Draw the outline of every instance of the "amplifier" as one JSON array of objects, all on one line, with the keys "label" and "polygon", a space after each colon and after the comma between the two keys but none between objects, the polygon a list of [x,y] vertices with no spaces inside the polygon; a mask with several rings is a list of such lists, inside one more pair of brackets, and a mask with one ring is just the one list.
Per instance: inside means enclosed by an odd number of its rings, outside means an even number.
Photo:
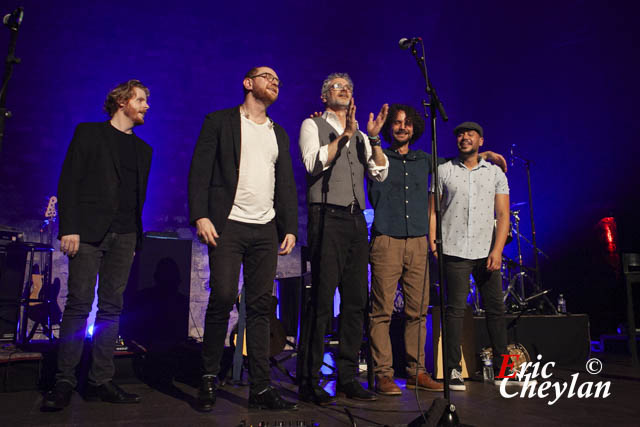
[{"label": "amplifier", "polygon": [[5,246],[12,242],[22,242],[24,239],[24,232],[18,230],[12,227],[6,226],[0,224],[0,246]]}]

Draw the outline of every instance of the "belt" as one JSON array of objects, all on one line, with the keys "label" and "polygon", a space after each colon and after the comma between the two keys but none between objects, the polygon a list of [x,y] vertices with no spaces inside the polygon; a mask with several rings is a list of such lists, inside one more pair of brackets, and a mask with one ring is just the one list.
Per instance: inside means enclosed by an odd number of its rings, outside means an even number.
[{"label": "belt", "polygon": [[351,214],[352,215],[359,214],[363,211],[360,208],[358,203],[355,201],[350,204],[351,205],[345,206],[341,206],[332,204],[314,203],[310,204],[313,206],[317,206],[344,212]]}]

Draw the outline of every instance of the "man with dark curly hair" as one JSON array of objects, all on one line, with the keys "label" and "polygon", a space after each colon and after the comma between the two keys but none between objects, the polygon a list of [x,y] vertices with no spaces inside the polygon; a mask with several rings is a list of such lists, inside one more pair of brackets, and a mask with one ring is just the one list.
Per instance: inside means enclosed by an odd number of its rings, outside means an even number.
[{"label": "man with dark curly hair", "polygon": [[139,403],[138,395],[125,392],[111,381],[115,371],[113,355],[119,327],[119,319],[123,304],[123,297],[136,247],[140,243],[142,234],[141,212],[144,204],[152,154],[152,148],[132,132],[134,127],[143,124],[148,105],[149,90],[138,80],[130,80],[119,85],[108,94],[103,108],[111,118],[106,122],[78,124],[64,161],[58,187],[59,229],[60,249],[69,259],[68,294],[60,331],[56,379],[56,385],[44,397],[43,410],[60,410],[67,406],[77,382],[75,371],[82,355],[87,319],[93,303],[96,278],[99,272],[98,293],[98,308],[92,341],[92,360],[85,396],[86,400],[100,400],[115,403]]},{"label": "man with dark curly hair", "polygon": [[[404,299],[406,360],[407,388],[434,391],[443,391],[443,386],[431,378],[424,368],[424,345],[426,337],[425,321],[429,300],[429,287],[427,258],[428,208],[428,178],[431,171],[431,155],[421,150],[414,150],[409,148],[425,131],[425,122],[414,108],[400,104],[392,104],[381,133],[391,147],[383,150],[389,160],[389,176],[384,182],[369,181],[369,200],[375,212],[371,235],[370,251],[372,311],[370,317],[370,329],[377,393],[385,395],[402,395],[401,390],[395,382],[389,328],[397,287],[400,280]],[[507,168],[502,156],[486,151],[483,155]]]}]

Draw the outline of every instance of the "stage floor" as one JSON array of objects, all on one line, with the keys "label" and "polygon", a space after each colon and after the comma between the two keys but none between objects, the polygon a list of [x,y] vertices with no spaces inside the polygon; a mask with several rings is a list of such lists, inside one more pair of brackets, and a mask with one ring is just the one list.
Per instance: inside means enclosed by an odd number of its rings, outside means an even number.
[{"label": "stage floor", "polygon": [[[352,426],[345,409],[350,410],[357,426],[402,426],[410,422],[419,415],[415,392],[403,389],[402,397],[381,397],[374,403],[363,403],[340,398],[335,405],[324,408],[301,402],[297,412],[256,411],[247,409],[248,387],[226,384],[219,392],[214,412],[204,414],[193,410],[193,405],[196,389],[181,382],[174,382],[172,386],[161,387],[138,383],[123,385],[126,390],[140,394],[143,400],[139,405],[117,405],[99,402],[84,402],[79,394],[75,392],[69,409],[55,413],[40,413],[42,394],[36,391],[29,391],[0,394],[0,425],[7,426],[40,425],[126,425],[183,426],[204,425],[223,426],[256,425],[267,422],[269,426],[297,426],[302,420],[308,425],[333,426]],[[585,382],[611,381],[610,396],[606,398],[567,398],[566,394],[551,406],[547,404],[548,398],[505,398],[500,395],[498,386],[467,380],[467,392],[451,392],[451,400],[456,405],[461,423],[478,426],[590,426],[613,425],[627,426],[638,425],[639,410],[637,397],[640,392],[640,374],[632,372],[629,359],[618,355],[597,354],[603,363],[603,371],[597,375],[589,375],[583,366],[577,366],[573,369],[552,369],[554,382],[571,382],[571,375],[578,374],[578,385]],[[296,400],[296,388],[287,376],[274,369],[272,375],[275,385],[280,388],[283,396]],[[424,410],[428,409],[434,398],[442,397],[442,393],[420,392],[418,401]],[[295,362],[289,360],[286,365],[293,370]],[[508,392],[517,392],[519,388],[508,388]],[[327,388],[332,389],[335,383],[329,382]],[[360,380],[365,383],[367,379],[363,375]],[[404,387],[404,380],[399,379],[399,383]]]}]

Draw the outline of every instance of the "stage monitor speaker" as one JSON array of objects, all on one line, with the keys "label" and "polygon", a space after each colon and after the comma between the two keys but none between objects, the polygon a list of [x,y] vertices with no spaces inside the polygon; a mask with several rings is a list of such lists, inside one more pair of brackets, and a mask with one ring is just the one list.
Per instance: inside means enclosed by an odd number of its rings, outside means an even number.
[{"label": "stage monitor speaker", "polygon": [[185,342],[188,336],[192,241],[173,238],[159,238],[146,235],[143,240],[142,249],[136,253],[124,298],[124,307],[120,324],[121,335],[126,340],[133,340],[149,349],[168,349],[177,344]]},{"label": "stage monitor speaker", "polygon": [[27,254],[26,250],[22,248],[18,249],[10,246],[4,246],[0,252],[0,341],[14,341],[15,337],[19,313],[19,301],[24,283]]}]

